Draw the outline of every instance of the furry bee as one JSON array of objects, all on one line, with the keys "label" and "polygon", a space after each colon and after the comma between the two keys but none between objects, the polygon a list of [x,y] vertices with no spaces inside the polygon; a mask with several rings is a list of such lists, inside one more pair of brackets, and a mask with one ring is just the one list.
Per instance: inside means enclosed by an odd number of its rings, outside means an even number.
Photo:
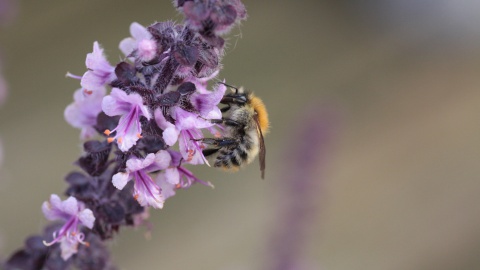
[{"label": "furry bee", "polygon": [[246,91],[242,88],[238,88],[222,83],[226,86],[234,89],[234,93],[224,95],[220,103],[227,105],[220,109],[224,115],[221,119],[214,119],[210,120],[212,123],[223,124],[225,128],[225,132],[224,137],[218,138],[205,138],[200,140],[211,147],[203,150],[204,156],[209,156],[218,152],[213,166],[235,171],[245,164],[250,164],[259,153],[261,176],[264,180],[265,170],[265,162],[266,150],[264,140],[264,134],[268,133],[269,125],[268,115],[263,101],[250,92]]}]

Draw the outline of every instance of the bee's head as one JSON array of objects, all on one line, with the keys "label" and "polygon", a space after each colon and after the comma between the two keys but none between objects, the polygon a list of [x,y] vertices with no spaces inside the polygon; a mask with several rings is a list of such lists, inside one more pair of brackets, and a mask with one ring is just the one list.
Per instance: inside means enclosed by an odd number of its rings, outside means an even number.
[{"label": "bee's head", "polygon": [[231,86],[226,85],[231,89],[232,93],[226,94],[223,99],[223,103],[234,104],[239,106],[243,106],[249,102],[249,92],[245,91],[243,87],[238,88]]}]

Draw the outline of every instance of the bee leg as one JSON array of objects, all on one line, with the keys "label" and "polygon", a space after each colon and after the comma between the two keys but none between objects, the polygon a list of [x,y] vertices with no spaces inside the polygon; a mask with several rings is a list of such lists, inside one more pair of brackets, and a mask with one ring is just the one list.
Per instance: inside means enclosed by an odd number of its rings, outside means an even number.
[{"label": "bee leg", "polygon": [[227,106],[223,108],[220,109],[222,113],[226,112],[231,108],[230,104],[227,104]]},{"label": "bee leg", "polygon": [[215,146],[218,148],[217,150],[222,147],[230,146],[239,144],[237,143],[239,142],[235,139],[231,138],[205,138],[201,139],[197,139],[194,141],[201,141],[201,142],[206,144]]},{"label": "bee leg", "polygon": [[207,148],[209,149],[204,149],[202,152],[205,157],[207,157],[214,154],[220,150],[220,148]]},{"label": "bee leg", "polygon": [[223,124],[228,126],[237,127],[241,127],[242,125],[242,124],[236,121],[229,119],[224,118],[220,119],[209,119],[210,122],[216,124]]},{"label": "bee leg", "polygon": [[246,103],[246,101],[244,97],[235,96],[231,95],[232,96],[225,96],[221,99],[220,103],[223,104],[235,104],[242,105]]},{"label": "bee leg", "polygon": [[244,125],[234,120],[226,118],[218,119],[207,119],[200,116],[199,117],[214,124],[223,124],[227,126],[237,127],[241,127]]}]

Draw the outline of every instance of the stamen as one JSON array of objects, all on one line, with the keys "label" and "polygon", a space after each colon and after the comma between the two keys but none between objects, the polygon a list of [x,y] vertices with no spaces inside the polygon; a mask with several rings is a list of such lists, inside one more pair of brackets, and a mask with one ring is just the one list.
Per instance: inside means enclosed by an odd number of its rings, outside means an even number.
[{"label": "stamen", "polygon": [[136,136],[140,139],[140,138],[144,138],[143,137],[139,132]]},{"label": "stamen", "polygon": [[81,80],[82,78],[82,76],[75,75],[69,72],[66,72],[68,73],[64,76],[69,77],[75,79]]},{"label": "stamen", "polygon": [[114,140],[114,138],[108,138],[107,141],[108,143],[112,143]]},{"label": "stamen", "polygon": [[94,92],[91,90],[84,89],[83,91],[85,93],[83,94],[90,95]]},{"label": "stamen", "polygon": [[209,180],[207,183],[207,186],[211,187],[213,190],[215,187]]},{"label": "stamen", "polygon": [[123,139],[124,138],[120,137],[118,139],[117,137],[117,141],[120,145],[122,143]]},{"label": "stamen", "polygon": [[48,247],[49,246],[53,245],[53,244],[57,243],[57,240],[55,239],[51,242],[49,242],[49,243],[44,240],[43,239],[43,244]]},{"label": "stamen", "polygon": [[181,187],[181,185],[180,184],[176,184],[175,187],[175,189],[180,189]]},{"label": "stamen", "polygon": [[112,132],[108,129],[107,128],[104,132],[105,135],[109,136],[111,133]]},{"label": "stamen", "polygon": [[43,244],[46,246],[50,246],[58,242],[60,238],[61,237],[57,237],[57,232],[54,232],[53,234],[53,238],[54,238],[51,242],[47,242],[44,240],[43,239]]}]

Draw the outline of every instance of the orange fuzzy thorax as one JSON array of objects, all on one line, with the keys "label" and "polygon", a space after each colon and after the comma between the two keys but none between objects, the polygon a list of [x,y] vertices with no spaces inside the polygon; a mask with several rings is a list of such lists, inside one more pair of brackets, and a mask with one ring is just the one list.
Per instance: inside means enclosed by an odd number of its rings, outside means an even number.
[{"label": "orange fuzzy thorax", "polygon": [[252,94],[250,94],[249,99],[251,104],[253,108],[257,113],[258,117],[259,125],[262,132],[264,134],[268,132],[269,126],[268,114],[266,110],[266,108],[262,100]]}]

